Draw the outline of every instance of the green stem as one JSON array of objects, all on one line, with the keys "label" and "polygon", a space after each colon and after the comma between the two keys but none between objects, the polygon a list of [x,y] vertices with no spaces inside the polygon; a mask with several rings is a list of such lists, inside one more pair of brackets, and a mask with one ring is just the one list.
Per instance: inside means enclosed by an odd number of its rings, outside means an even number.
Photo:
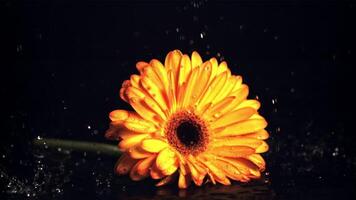
[{"label": "green stem", "polygon": [[112,156],[119,156],[121,153],[116,145],[112,145],[108,144],[93,142],[76,141],[70,140],[57,139],[49,138],[42,138],[40,139],[34,139],[33,141],[33,145],[35,146],[52,148],[56,148],[56,149],[60,148],[64,150],[74,151],[78,151],[91,152],[109,155]]}]

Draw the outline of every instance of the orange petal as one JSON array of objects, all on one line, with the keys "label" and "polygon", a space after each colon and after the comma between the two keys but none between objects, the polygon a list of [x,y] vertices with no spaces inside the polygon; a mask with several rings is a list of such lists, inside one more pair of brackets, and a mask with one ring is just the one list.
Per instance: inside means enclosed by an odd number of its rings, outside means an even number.
[{"label": "orange petal", "polygon": [[142,149],[143,148],[139,145],[137,145],[135,146],[130,148],[128,152],[130,156],[131,157],[135,159],[139,159],[146,158],[152,155],[153,154]]},{"label": "orange petal", "polygon": [[177,170],[179,164],[178,161],[177,157],[173,151],[168,147],[159,152],[159,153],[156,160],[156,164],[159,170],[160,169],[164,175],[169,175],[173,173]]},{"label": "orange petal", "polygon": [[252,154],[255,153],[255,149],[247,146],[222,146],[218,147],[215,147],[207,151],[218,156],[226,157],[230,157],[234,158],[247,156]]},{"label": "orange petal", "polygon": [[151,155],[151,156],[144,159],[143,159],[141,163],[137,165],[137,174],[141,175],[142,176],[147,177],[149,173],[149,171],[152,165],[153,165],[156,158],[156,155]]},{"label": "orange petal", "polygon": [[260,154],[251,154],[253,155],[249,155],[248,158],[248,159],[256,165],[257,165],[260,171],[264,171],[265,169],[266,164],[263,158]]},{"label": "orange petal", "polygon": [[130,136],[119,142],[118,146],[121,151],[125,151],[130,148],[138,144],[145,138],[149,136],[148,134],[137,134]]},{"label": "orange petal", "polygon": [[155,161],[152,165],[152,166],[150,170],[150,174],[153,180],[154,179],[160,179],[164,177],[165,176],[160,169],[159,170]]},{"label": "orange petal", "polygon": [[243,136],[236,136],[232,137],[224,137],[219,139],[215,139],[215,141],[211,144],[213,147],[230,146],[243,146],[250,147],[254,149],[255,149],[255,153],[263,153],[267,151],[268,150],[268,146],[266,142],[265,141],[253,138],[251,138]]},{"label": "orange petal", "polygon": [[209,170],[209,174],[210,172],[213,177],[213,180],[215,180],[219,182],[224,185],[231,185],[231,183],[228,178],[227,178],[222,170],[215,166],[212,162],[208,161],[204,161],[206,162],[202,162]]},{"label": "orange petal", "polygon": [[257,165],[256,165],[252,162],[249,160],[245,158],[218,158],[235,166],[242,174],[247,175],[247,176],[252,178],[256,178],[260,177],[261,174]]},{"label": "orange petal", "polygon": [[160,152],[163,149],[169,146],[168,145],[166,142],[165,142],[161,140],[157,139],[147,139],[143,140],[141,145],[143,149],[149,152],[156,153]]},{"label": "orange petal", "polygon": [[116,173],[120,175],[124,175],[128,173],[131,169],[137,162],[137,160],[131,158],[128,154],[125,153],[121,155],[119,159],[116,163],[115,169]]},{"label": "orange petal", "polygon": [[267,122],[263,119],[250,119],[244,121],[235,123],[227,126],[226,127],[222,127],[215,129],[214,130],[216,134],[217,137],[228,136],[232,136],[241,135],[258,131],[265,128],[267,126]]},{"label": "orange petal", "polygon": [[233,165],[227,162],[220,160],[217,159],[212,162],[220,169],[221,169],[226,176],[234,180],[240,181],[244,179],[244,175]]},{"label": "orange petal", "polygon": [[238,110],[225,114],[212,123],[211,124],[211,125],[213,129],[219,127],[224,127],[231,124],[239,122],[245,120],[249,118],[255,113],[256,113],[256,110],[252,108],[246,107],[247,108],[242,108]]},{"label": "orange petal", "polygon": [[142,73],[143,73],[143,69],[148,66],[148,63],[141,61],[140,61],[136,63],[136,67],[139,72]]},{"label": "orange petal", "polygon": [[169,184],[173,181],[175,180],[176,176],[176,174],[171,174],[173,175],[170,175],[166,177],[160,181],[155,185],[158,187],[163,186]]},{"label": "orange petal", "polygon": [[124,100],[125,102],[129,102],[129,98],[127,96],[126,92],[127,88],[131,86],[130,80],[125,80],[122,84],[122,86],[120,90],[120,98]]}]

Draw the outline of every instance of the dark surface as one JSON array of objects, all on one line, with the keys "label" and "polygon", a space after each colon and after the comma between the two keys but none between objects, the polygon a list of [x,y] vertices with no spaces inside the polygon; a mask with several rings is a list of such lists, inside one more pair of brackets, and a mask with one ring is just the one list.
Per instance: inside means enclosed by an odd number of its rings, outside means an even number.
[{"label": "dark surface", "polygon": [[[112,1],[94,1],[70,3],[59,1],[1,1],[1,75],[0,84],[2,100],[1,121],[2,132],[0,158],[1,194],[12,199],[26,198],[53,199],[153,199],[187,197],[194,199],[355,199],[355,193],[352,189],[356,175],[355,131],[346,130],[346,124],[352,123],[353,90],[348,88],[352,81],[352,59],[355,55],[353,20],[356,4],[350,1],[322,1],[318,3],[299,1],[224,1],[219,3],[201,0],[168,3],[136,1],[132,2]],[[177,191],[176,185],[158,189],[154,188],[152,181],[134,182],[115,176],[112,171],[116,158],[97,155],[33,149],[29,141],[39,136],[101,142],[109,142],[102,136],[109,124],[108,113],[117,108],[130,109],[129,105],[120,100],[118,95],[121,83],[136,71],[135,66],[136,61],[157,58],[162,61],[167,52],[174,49],[181,49],[185,54],[197,50],[205,60],[213,56],[226,61],[233,73],[242,75],[250,90],[250,98],[258,98],[262,104],[261,112],[268,121],[270,151],[264,155],[268,164],[264,179],[246,186],[237,184],[229,187],[213,187],[209,185],[199,188],[193,187],[186,191]]]}]

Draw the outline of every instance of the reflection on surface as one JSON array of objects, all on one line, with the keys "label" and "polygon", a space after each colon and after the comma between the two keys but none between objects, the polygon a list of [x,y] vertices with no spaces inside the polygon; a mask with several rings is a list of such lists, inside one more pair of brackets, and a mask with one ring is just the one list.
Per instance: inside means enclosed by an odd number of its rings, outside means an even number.
[{"label": "reflection on surface", "polygon": [[250,185],[246,186],[234,185],[227,186],[207,184],[201,187],[192,187],[185,190],[181,190],[177,189],[175,185],[154,189],[155,193],[151,195],[139,194],[136,189],[136,194],[129,191],[125,192],[121,192],[117,194],[117,199],[174,199],[183,197],[187,199],[234,199],[238,200],[247,199],[271,199],[275,196],[273,191],[269,187],[265,185]]}]

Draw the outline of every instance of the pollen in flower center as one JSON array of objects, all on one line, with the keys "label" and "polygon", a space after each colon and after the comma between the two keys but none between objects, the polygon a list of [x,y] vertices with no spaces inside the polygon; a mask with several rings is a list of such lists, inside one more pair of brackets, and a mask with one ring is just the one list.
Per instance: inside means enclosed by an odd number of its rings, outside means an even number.
[{"label": "pollen in flower center", "polygon": [[209,137],[207,127],[205,123],[199,117],[194,114],[190,112],[185,111],[181,111],[173,115],[168,122],[166,126],[165,131],[169,144],[182,154],[190,154],[195,155],[206,150],[207,145],[209,141]]}]

